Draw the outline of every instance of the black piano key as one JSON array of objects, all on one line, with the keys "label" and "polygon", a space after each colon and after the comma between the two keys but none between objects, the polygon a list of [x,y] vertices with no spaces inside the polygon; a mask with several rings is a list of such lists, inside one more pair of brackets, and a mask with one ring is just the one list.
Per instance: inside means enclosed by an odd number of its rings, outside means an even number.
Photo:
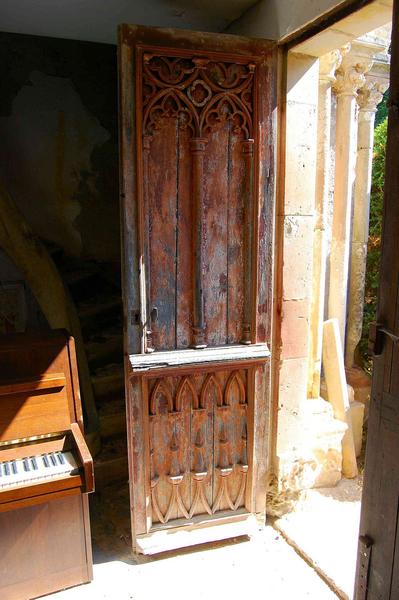
[{"label": "black piano key", "polygon": [[45,466],[45,467],[49,468],[50,467],[50,463],[48,459],[48,456],[47,455],[43,455],[42,458],[43,462]]},{"label": "black piano key", "polygon": [[11,464],[11,466],[13,474],[17,474],[18,472],[17,465],[15,461],[12,461]]},{"label": "black piano key", "polygon": [[38,470],[38,466],[37,461],[35,457],[32,457],[31,460],[32,465],[34,470]]},{"label": "black piano key", "polygon": [[61,465],[64,465],[65,464],[65,460],[63,454],[60,452],[58,452],[57,455],[58,460]]},{"label": "black piano key", "polygon": [[55,457],[54,454],[50,454],[50,459],[52,463],[53,466],[57,466],[57,462]]},{"label": "black piano key", "polygon": [[8,462],[4,463],[4,472],[6,476],[9,476],[10,474],[10,467]]},{"label": "black piano key", "polygon": [[23,459],[23,465],[25,472],[31,471],[30,470],[30,468],[28,459]]}]

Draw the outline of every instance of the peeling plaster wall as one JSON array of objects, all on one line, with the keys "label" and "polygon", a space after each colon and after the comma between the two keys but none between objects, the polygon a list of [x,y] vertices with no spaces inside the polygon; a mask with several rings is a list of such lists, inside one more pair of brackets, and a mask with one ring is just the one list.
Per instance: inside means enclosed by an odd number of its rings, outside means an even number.
[{"label": "peeling plaster wall", "polygon": [[119,263],[118,145],[117,140],[117,81],[116,48],[109,45],[8,34],[0,34],[0,76],[2,84],[0,99],[0,176],[14,200],[36,233],[62,247],[67,254],[109,262]]}]

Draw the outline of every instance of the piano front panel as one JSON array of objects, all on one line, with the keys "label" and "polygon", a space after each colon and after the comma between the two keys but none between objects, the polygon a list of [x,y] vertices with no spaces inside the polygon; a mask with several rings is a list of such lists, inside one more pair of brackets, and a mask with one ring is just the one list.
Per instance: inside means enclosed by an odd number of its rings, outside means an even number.
[{"label": "piano front panel", "polygon": [[21,600],[21,598],[33,598],[82,583],[88,582],[92,578],[90,533],[88,515],[87,495],[80,494],[44,503],[37,506],[29,506],[18,510],[0,514],[0,556],[7,558],[0,561],[0,600]]}]

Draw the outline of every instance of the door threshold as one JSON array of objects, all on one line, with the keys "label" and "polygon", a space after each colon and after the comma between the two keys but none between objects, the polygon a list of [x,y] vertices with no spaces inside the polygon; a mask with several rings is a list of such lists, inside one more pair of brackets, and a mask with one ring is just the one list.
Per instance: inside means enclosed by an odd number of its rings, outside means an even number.
[{"label": "door threshold", "polygon": [[136,538],[136,542],[135,551],[141,554],[145,554],[149,555],[174,550],[181,548],[237,537],[254,535],[259,528],[260,524],[256,515],[245,511],[245,512],[228,515],[225,513],[221,516],[207,518],[203,516],[196,518],[194,517],[190,522],[183,525],[178,525],[162,526],[162,528],[154,529],[147,534],[139,535]]}]

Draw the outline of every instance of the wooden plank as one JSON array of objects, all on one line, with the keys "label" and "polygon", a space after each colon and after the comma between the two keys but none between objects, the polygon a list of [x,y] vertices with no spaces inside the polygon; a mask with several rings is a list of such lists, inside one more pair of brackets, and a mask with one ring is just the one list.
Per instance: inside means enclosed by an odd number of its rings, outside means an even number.
[{"label": "wooden plank", "polygon": [[229,122],[225,121],[209,136],[204,163],[204,169],[206,176],[204,183],[204,221],[203,244],[204,260],[203,264],[205,287],[205,307],[206,341],[209,346],[216,346],[227,343],[227,297],[228,283],[227,260],[227,222],[228,204],[232,199],[228,197],[228,169],[229,147]]},{"label": "wooden plank", "polygon": [[239,343],[242,335],[244,292],[244,257],[243,234],[244,211],[243,200],[243,186],[245,165],[242,146],[243,133],[234,133],[230,127],[229,136],[229,141],[228,206],[227,224],[228,228],[227,255],[228,286],[227,305],[227,344]]},{"label": "wooden plank", "polygon": [[277,52],[269,51],[264,54],[263,59],[257,68],[255,84],[257,90],[267,90],[267,93],[261,93],[257,95],[254,114],[254,120],[257,124],[257,134],[255,138],[255,190],[256,199],[254,208],[253,257],[255,275],[253,279],[253,330],[256,334],[256,342],[271,344],[271,320],[273,297],[273,240],[276,188],[276,158],[277,104]]},{"label": "wooden plank", "polygon": [[147,355],[131,355],[129,358],[132,369],[135,371],[145,370],[153,368],[168,367],[181,365],[210,363],[218,361],[225,361],[253,359],[260,359],[270,357],[270,352],[266,344],[253,344],[249,346],[236,345],[230,346],[224,346],[199,350],[188,349],[174,352],[159,352]]},{"label": "wooden plank", "polygon": [[190,251],[193,243],[192,236],[192,217],[190,163],[191,159],[189,146],[190,130],[181,126],[178,130],[178,189],[177,222],[177,250],[176,273],[176,349],[188,348],[191,342],[191,318],[193,297],[192,274],[192,265]]},{"label": "wooden plank", "polygon": [[[120,174],[120,186],[121,212],[123,216],[121,220],[122,268],[122,289],[124,316],[124,338],[125,352],[131,353],[144,351],[144,340],[139,326],[144,320],[140,296],[139,234],[138,227],[138,190],[136,174],[136,159],[137,145],[135,135],[136,116],[133,107],[135,103],[136,89],[133,66],[135,62],[135,52],[131,45],[124,43],[125,30],[120,27],[119,32],[118,61],[119,87],[119,106]],[[138,323],[132,318],[134,313],[139,315]]]},{"label": "wooden plank", "polygon": [[[133,543],[136,535],[147,533],[147,518],[146,507],[149,501],[146,488],[147,472],[147,466],[145,460],[145,455],[146,441],[144,436],[145,428],[144,423],[146,406],[143,406],[142,397],[142,382],[134,378],[133,380],[127,379],[126,398],[127,425],[128,437],[129,479],[130,500],[134,508],[131,521]],[[130,367],[125,365],[126,373]]]},{"label": "wooden plank", "polygon": [[151,236],[150,240],[151,286],[151,306],[157,307],[158,315],[156,321],[152,323],[153,341],[156,350],[175,350],[176,326],[176,268],[175,264],[176,242],[177,157],[176,139],[177,135],[177,121],[173,119],[164,119],[160,129],[153,137],[149,154],[149,175],[150,183],[148,187]]}]

